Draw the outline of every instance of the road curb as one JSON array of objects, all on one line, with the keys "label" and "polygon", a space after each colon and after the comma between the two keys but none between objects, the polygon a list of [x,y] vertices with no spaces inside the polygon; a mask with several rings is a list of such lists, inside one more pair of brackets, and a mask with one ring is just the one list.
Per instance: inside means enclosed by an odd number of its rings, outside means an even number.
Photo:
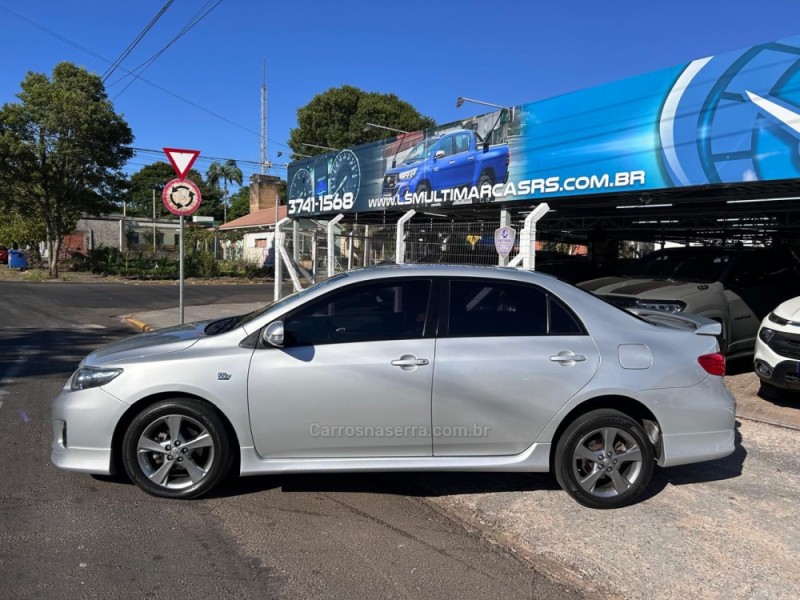
[{"label": "road curb", "polygon": [[142,332],[149,332],[155,329],[150,325],[133,317],[127,317],[123,320],[134,328]]}]

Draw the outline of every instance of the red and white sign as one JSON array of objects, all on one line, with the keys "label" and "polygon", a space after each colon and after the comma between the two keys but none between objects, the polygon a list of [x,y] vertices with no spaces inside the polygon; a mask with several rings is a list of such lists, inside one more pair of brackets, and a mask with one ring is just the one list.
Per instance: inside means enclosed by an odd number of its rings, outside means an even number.
[{"label": "red and white sign", "polygon": [[169,212],[181,216],[187,216],[193,214],[199,207],[202,199],[200,190],[195,183],[190,180],[184,179],[174,179],[165,185],[162,192],[162,202]]},{"label": "red and white sign", "polygon": [[163,149],[169,160],[179,179],[185,179],[186,175],[190,170],[201,151],[171,148],[164,147]]}]

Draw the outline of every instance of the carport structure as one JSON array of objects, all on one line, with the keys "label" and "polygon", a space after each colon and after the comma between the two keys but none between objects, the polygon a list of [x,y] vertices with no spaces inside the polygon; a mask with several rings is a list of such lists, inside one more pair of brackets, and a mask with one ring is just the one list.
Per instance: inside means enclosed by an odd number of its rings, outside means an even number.
[{"label": "carport structure", "polygon": [[[439,246],[439,262],[498,262],[485,249],[495,228],[505,224],[520,231],[524,217],[544,203],[549,209],[538,225],[538,240],[588,245],[596,257],[615,259],[621,241],[658,243],[771,245],[793,243],[800,231],[800,37],[796,37],[703,59],[554,98],[506,108],[421,132],[415,132],[294,162],[289,167],[289,217],[336,218],[346,240],[327,244],[335,260],[335,246],[350,266],[356,266],[348,250],[361,248],[359,263],[372,264],[379,261],[366,252],[380,236],[395,236],[394,244],[408,254],[394,256],[399,263],[427,259],[429,247]],[[460,257],[450,250],[456,242],[469,249]]]}]

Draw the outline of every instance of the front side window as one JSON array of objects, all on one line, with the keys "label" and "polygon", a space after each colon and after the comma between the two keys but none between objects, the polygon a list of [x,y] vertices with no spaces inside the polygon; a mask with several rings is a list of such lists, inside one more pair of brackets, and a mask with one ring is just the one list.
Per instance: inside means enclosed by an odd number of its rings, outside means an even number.
[{"label": "front side window", "polygon": [[529,285],[488,280],[453,280],[450,285],[450,292],[448,324],[448,334],[453,337],[526,336],[557,335],[574,335],[583,333],[582,326],[562,303],[542,289]]},{"label": "front side window", "polygon": [[381,282],[349,286],[345,289],[334,292],[297,310],[284,320],[286,346],[298,346],[421,338],[423,334],[431,285],[429,280],[411,280],[401,281],[393,280]]}]

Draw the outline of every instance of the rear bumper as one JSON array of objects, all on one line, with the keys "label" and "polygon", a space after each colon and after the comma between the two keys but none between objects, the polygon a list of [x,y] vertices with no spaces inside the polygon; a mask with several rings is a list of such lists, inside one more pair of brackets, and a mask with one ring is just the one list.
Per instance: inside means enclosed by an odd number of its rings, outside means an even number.
[{"label": "rear bumper", "polygon": [[709,376],[697,385],[688,388],[652,390],[642,393],[640,397],[653,412],[661,426],[662,437],[661,452],[657,462],[661,466],[667,467],[718,459],[732,454],[735,449],[735,435],[736,401],[719,377]]}]

